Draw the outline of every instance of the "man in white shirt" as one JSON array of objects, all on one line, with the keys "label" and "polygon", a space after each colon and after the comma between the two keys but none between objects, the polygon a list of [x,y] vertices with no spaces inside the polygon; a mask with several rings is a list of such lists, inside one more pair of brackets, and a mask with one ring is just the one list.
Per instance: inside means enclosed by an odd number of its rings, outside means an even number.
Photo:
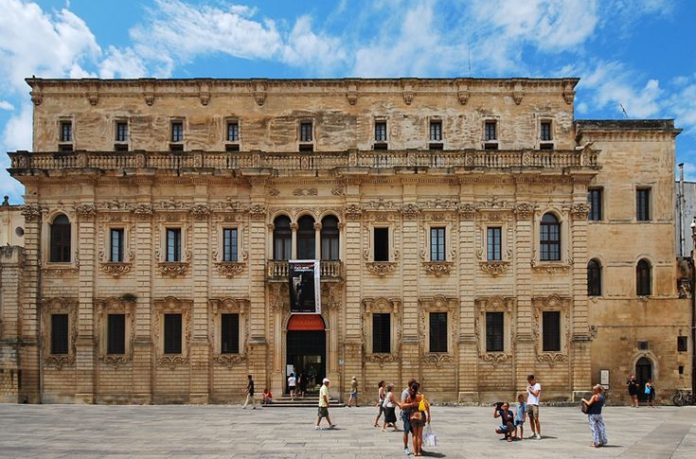
[{"label": "man in white shirt", "polygon": [[319,396],[318,411],[318,415],[316,424],[315,429],[320,431],[320,422],[322,418],[326,418],[330,428],[335,428],[336,426],[331,422],[328,411],[330,398],[329,391],[329,386],[330,382],[328,378],[323,378],[323,384],[320,389]]},{"label": "man in white shirt", "polygon": [[530,421],[530,423],[532,434],[531,438],[541,439],[539,416],[539,404],[541,389],[541,385],[536,382],[534,374],[527,377],[528,383],[527,391],[528,395],[527,400],[527,410]]}]

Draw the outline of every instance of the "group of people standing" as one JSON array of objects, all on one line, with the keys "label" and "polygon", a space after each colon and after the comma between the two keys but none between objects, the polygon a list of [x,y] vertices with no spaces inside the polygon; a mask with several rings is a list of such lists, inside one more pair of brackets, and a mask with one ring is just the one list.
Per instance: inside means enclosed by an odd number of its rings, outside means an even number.
[{"label": "group of people standing", "polygon": [[287,380],[289,393],[292,401],[296,397],[300,398],[304,398],[305,394],[307,390],[308,382],[308,376],[302,371],[300,371],[296,374],[291,372]]},{"label": "group of people standing", "polygon": [[628,393],[631,399],[631,406],[637,408],[639,407],[639,400],[641,399],[652,407],[654,407],[655,395],[655,387],[652,379],[648,379],[641,391],[641,385],[636,379],[635,375],[632,374],[628,376],[627,385]]},{"label": "group of people standing", "polygon": [[541,394],[541,385],[536,380],[534,375],[529,375],[527,379],[528,383],[526,394],[518,394],[518,401],[517,412],[513,413],[508,402],[500,402],[496,403],[494,411],[494,418],[501,418],[501,423],[496,429],[496,433],[503,434],[508,442],[519,439],[521,441],[524,437],[524,424],[528,416],[532,433],[530,438],[541,439],[541,435],[539,417],[539,405]]}]

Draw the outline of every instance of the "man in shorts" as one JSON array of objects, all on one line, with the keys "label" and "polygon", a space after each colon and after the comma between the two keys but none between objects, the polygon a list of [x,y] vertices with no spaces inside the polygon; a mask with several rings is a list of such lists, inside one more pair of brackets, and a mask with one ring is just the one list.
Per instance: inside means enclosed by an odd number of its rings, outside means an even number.
[{"label": "man in shorts", "polygon": [[319,393],[318,414],[316,423],[315,430],[320,430],[320,422],[322,418],[326,418],[330,428],[335,428],[336,426],[331,421],[329,415],[329,403],[330,399],[329,390],[329,386],[330,382],[328,378],[323,378],[323,384],[320,389]]},{"label": "man in shorts", "polygon": [[541,439],[539,416],[539,404],[541,389],[541,385],[535,381],[535,375],[529,375],[527,379],[528,381],[527,394],[527,413],[530,421],[530,425],[532,432],[531,438]]},{"label": "man in shorts", "polygon": [[[403,424],[403,431],[404,453],[408,455],[412,454],[408,448],[408,444],[409,432],[411,432],[410,417],[412,410],[408,409],[401,409],[401,417]],[[417,381],[413,378],[408,381],[406,388],[402,392],[400,398],[400,403],[405,403],[409,395],[409,388]]]}]

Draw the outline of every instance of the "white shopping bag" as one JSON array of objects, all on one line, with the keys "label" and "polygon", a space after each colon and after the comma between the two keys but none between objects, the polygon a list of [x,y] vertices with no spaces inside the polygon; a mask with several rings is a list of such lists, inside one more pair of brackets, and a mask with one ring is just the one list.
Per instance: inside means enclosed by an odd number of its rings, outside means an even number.
[{"label": "white shopping bag", "polygon": [[433,433],[431,428],[429,424],[425,429],[424,438],[424,442],[426,446],[431,447],[436,447],[437,445],[437,435]]}]

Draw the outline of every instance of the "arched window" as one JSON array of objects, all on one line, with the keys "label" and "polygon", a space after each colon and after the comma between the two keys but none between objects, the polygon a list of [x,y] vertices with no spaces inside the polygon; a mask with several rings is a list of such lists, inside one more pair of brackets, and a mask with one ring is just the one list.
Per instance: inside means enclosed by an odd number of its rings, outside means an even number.
[{"label": "arched window", "polygon": [[321,260],[339,260],[339,237],[338,218],[332,215],[322,218],[321,241]]},{"label": "arched window", "polygon": [[298,259],[315,259],[315,254],[316,250],[315,245],[315,239],[314,218],[308,215],[305,215],[298,220],[297,249],[297,253]]},{"label": "arched window", "polygon": [[289,260],[292,255],[292,235],[290,223],[290,219],[286,216],[279,216],[274,220],[273,243],[273,256],[274,260]]},{"label": "arched window", "polygon": [[68,219],[65,215],[61,214],[56,216],[50,226],[50,262],[71,262],[71,226]]},{"label": "arched window", "polygon": [[551,213],[546,213],[542,218],[540,228],[540,261],[561,261],[561,253],[560,224],[556,216]]},{"label": "arched window", "polygon": [[587,269],[588,296],[602,296],[602,267],[600,261],[593,259],[588,262]]},{"label": "arched window", "polygon": [[636,267],[636,294],[639,296],[647,296],[651,295],[651,265],[649,261],[645,259],[641,259],[638,263]]}]

